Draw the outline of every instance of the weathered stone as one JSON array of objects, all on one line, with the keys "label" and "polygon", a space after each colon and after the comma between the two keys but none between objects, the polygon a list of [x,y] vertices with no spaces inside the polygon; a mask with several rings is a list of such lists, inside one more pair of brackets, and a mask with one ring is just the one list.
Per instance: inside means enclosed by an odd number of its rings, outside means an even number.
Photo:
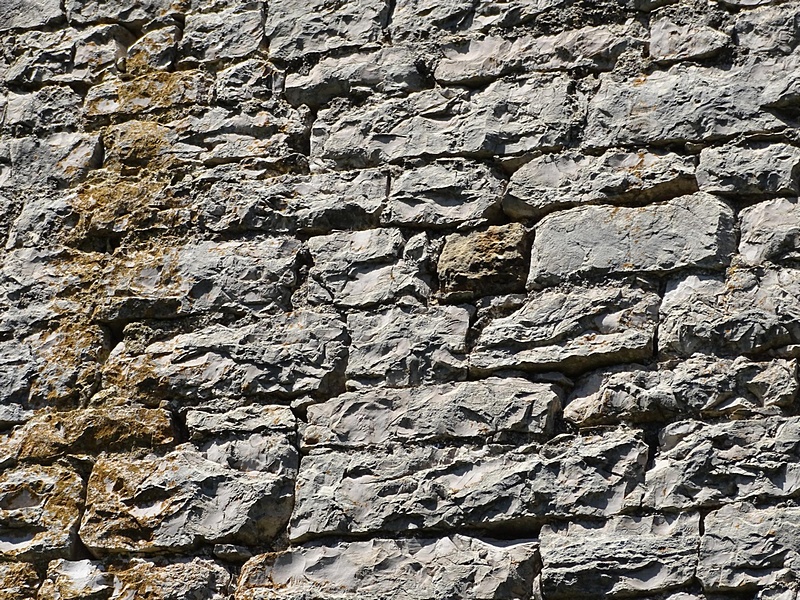
[{"label": "weathered stone", "polygon": [[210,402],[219,399],[234,399],[241,403],[264,397],[284,397],[310,393],[328,394],[338,389],[347,354],[345,325],[336,316],[306,311],[296,311],[289,314],[269,317],[267,322],[239,328],[231,328],[219,325],[150,344],[141,355],[127,352],[124,342],[117,346],[104,367],[104,376],[109,383],[149,403],[157,404],[161,399],[179,398],[184,403]]},{"label": "weathered stone", "polygon": [[797,462],[800,457],[800,420],[796,417],[788,418],[770,417],[758,420],[741,420],[709,425],[694,421],[679,422],[666,427],[659,434],[660,447],[653,467],[647,471],[643,504],[657,510],[682,510],[698,507],[707,507],[744,500],[785,499],[797,496],[800,491],[800,469]]},{"label": "weathered stone", "polygon": [[698,193],[651,206],[631,208],[601,206],[579,207],[547,216],[536,226],[528,285],[533,288],[554,284],[572,278],[631,272],[666,273],[685,268],[721,269],[728,264],[735,248],[734,216],[731,207],[711,195]]},{"label": "weathered stone", "polygon": [[175,16],[181,16],[188,7],[188,0],[140,0],[133,4],[117,3],[104,0],[66,0],[65,4],[68,20],[72,23],[81,25],[98,22],[123,22],[135,26],[140,26],[149,21],[160,18],[165,19]]},{"label": "weathered stone", "polygon": [[552,211],[582,204],[644,202],[663,200],[695,192],[698,186],[694,178],[694,160],[672,153],[655,153],[647,151],[627,152],[611,150],[599,157],[583,155],[573,151],[537,157],[524,165],[512,175],[503,203],[503,211],[514,219],[538,218]]},{"label": "weathered stone", "polygon": [[475,297],[508,293],[523,292],[525,287],[525,272],[528,261],[530,236],[523,226],[517,223],[507,225],[491,226],[485,230],[473,232],[466,235],[454,234],[448,235],[438,261],[437,271],[442,296],[449,300],[467,300]]},{"label": "weathered stone", "polygon": [[779,52],[788,55],[797,45],[800,32],[800,13],[798,13],[796,3],[785,3],[774,7],[769,6],[753,10],[743,11],[738,14],[734,25],[734,29],[737,45],[744,46],[752,52]]},{"label": "weathered stone", "polygon": [[743,209],[740,214],[740,234],[739,253],[743,260],[752,265],[759,265],[766,261],[779,261],[786,258],[793,259],[800,258],[800,207],[797,199],[775,199]]},{"label": "weathered stone", "polygon": [[85,111],[88,116],[100,116],[114,114],[138,114],[185,106],[194,106],[207,104],[210,99],[213,83],[210,77],[199,71],[188,71],[166,72],[158,71],[127,81],[116,79],[109,79],[89,89],[85,102]]},{"label": "weathered stone", "polygon": [[335,229],[362,229],[378,226],[378,216],[383,208],[388,183],[386,174],[377,169],[303,176],[286,175],[264,181],[219,182],[212,185],[208,194],[202,195],[202,211],[208,227],[213,231],[239,232],[246,231],[327,233]]},{"label": "weathered stone", "polygon": [[643,479],[648,447],[632,431],[619,430],[592,437],[562,435],[538,450],[534,447],[436,447],[432,446],[390,447],[372,452],[328,449],[314,450],[303,459],[297,482],[296,500],[289,533],[292,540],[299,541],[322,535],[476,528],[515,528],[522,524],[535,525],[554,518],[611,516],[622,510],[628,498]]},{"label": "weathered stone", "polygon": [[163,410],[132,407],[88,408],[71,411],[37,413],[21,427],[15,430],[7,437],[0,439],[0,464],[4,465],[11,461],[51,461],[66,454],[93,455],[101,452],[116,453],[138,447],[157,449],[173,442],[175,435],[169,413]]},{"label": "weathered stone", "polygon": [[226,60],[245,57],[259,50],[265,37],[263,28],[265,5],[260,2],[241,2],[216,12],[191,12],[186,15],[181,42],[181,51],[192,57],[207,61]]},{"label": "weathered stone", "polygon": [[655,593],[690,584],[694,578],[698,560],[697,552],[700,542],[699,513],[683,513],[678,515],[633,517],[625,516],[612,518],[604,523],[576,522],[544,526],[540,535],[542,560],[542,590],[548,599],[587,598],[608,598]]},{"label": "weathered stone", "polygon": [[294,435],[296,428],[296,419],[289,408],[276,406],[248,405],[221,413],[215,413],[199,410],[189,410],[186,414],[186,426],[192,440],[214,439],[231,433],[240,434],[246,434],[264,432],[288,434]]},{"label": "weathered stone", "polygon": [[139,76],[155,70],[169,71],[174,65],[177,55],[177,47],[181,34],[181,29],[175,25],[149,31],[128,48],[125,64],[125,72],[133,76]]},{"label": "weathered stone", "polygon": [[669,282],[660,310],[659,341],[659,352],[681,356],[690,356],[699,351],[750,355],[780,348],[789,344],[800,343],[800,271],[793,269],[767,269],[762,272],[739,267],[728,271],[727,279],[720,276],[691,276]]},{"label": "weathered stone", "polygon": [[701,190],[723,194],[753,196],[776,194],[785,195],[797,195],[800,172],[800,148],[783,144],[760,144],[744,147],[728,145],[716,148],[706,148],[701,151],[697,174],[697,180]]},{"label": "weathered stone", "polygon": [[81,540],[92,553],[99,556],[133,552],[177,552],[190,549],[199,544],[226,541],[250,544],[267,544],[283,530],[289,517],[292,504],[293,477],[287,472],[278,475],[260,472],[241,472],[205,458],[196,452],[183,448],[161,457],[152,457],[138,460],[124,457],[105,457],[97,460],[88,483],[86,505],[80,528]]},{"label": "weathered stone", "polygon": [[348,600],[367,597],[378,600],[402,597],[411,600],[428,600],[432,598],[461,598],[467,600],[488,600],[494,598],[513,598],[524,600],[531,598],[531,583],[538,570],[538,545],[533,542],[495,542],[456,534],[438,539],[375,539],[367,541],[341,542],[335,545],[315,544],[292,548],[282,553],[257,556],[245,565],[238,581],[236,600],[287,600],[300,597]]},{"label": "weathered stone", "polygon": [[426,381],[442,379],[464,379],[466,375],[466,337],[469,326],[470,311],[462,307],[444,306],[432,308],[404,309],[397,307],[374,314],[354,312],[348,315],[347,324],[351,339],[350,354],[346,372],[348,378],[363,381],[370,380],[391,387],[404,387]]},{"label": "weathered stone", "polygon": [[0,473],[0,555],[4,560],[15,559],[30,561],[38,561],[70,557],[74,551],[75,536],[80,518],[84,485],[77,473],[58,464],[50,466],[30,466],[7,470]]},{"label": "weathered stone", "polygon": [[407,98],[387,100],[344,111],[339,108],[330,108],[321,111],[312,131],[311,148],[312,158],[333,168],[362,167],[414,157],[463,154],[476,155],[511,154],[560,147],[566,142],[570,126],[580,118],[583,111],[583,99],[573,94],[569,78],[563,75],[535,75],[519,82],[497,81],[481,91],[471,92],[458,89],[426,90],[412,94]]},{"label": "weathered stone", "polygon": [[566,8],[572,4],[573,0],[479,0],[475,9],[475,17],[472,26],[477,29],[484,30],[494,27],[511,27],[525,24],[554,9]]},{"label": "weathered stone", "polygon": [[474,1],[464,0],[397,0],[391,15],[389,30],[392,39],[403,39],[415,37],[423,38],[445,30],[452,31],[462,29],[468,24],[473,11]]},{"label": "weathered stone", "polygon": [[309,271],[309,300],[313,303],[330,303],[342,307],[364,307],[387,303],[407,295],[422,298],[430,296],[430,286],[424,264],[427,258],[425,238],[412,238],[407,243],[399,229],[371,229],[357,232],[343,232],[310,238],[308,246],[314,265]]},{"label": "weathered stone", "polygon": [[630,422],[665,421],[677,415],[714,417],[721,415],[743,416],[766,413],[779,413],[781,408],[792,409],[798,396],[798,383],[794,375],[796,368],[795,361],[776,359],[766,363],[753,362],[743,357],[735,359],[721,359],[699,354],[673,367],[654,370],[639,365],[623,366],[593,373],[581,379],[572,392],[564,411],[565,420],[584,427]]},{"label": "weathered stone", "polygon": [[39,27],[51,24],[63,18],[61,10],[61,4],[59,0],[5,0],[0,8],[0,32],[16,29]]},{"label": "weathered stone", "polygon": [[269,42],[270,57],[283,61],[292,61],[300,59],[306,55],[324,53],[329,51],[363,46],[380,38],[381,28],[385,25],[389,9],[387,0],[362,0],[340,4],[329,5],[323,0],[306,0],[299,4],[294,0],[273,0],[270,4],[266,19],[265,31]]},{"label": "weathered stone", "polygon": [[38,91],[26,94],[9,93],[3,124],[7,127],[19,128],[39,132],[62,128],[73,128],[78,126],[81,118],[83,98],[68,87],[51,85],[44,87]]},{"label": "weathered stone", "polygon": [[[790,581],[800,565],[798,546],[800,542],[800,530],[797,524],[800,517],[800,509],[795,507],[757,509],[747,502],[725,506],[709,514],[705,519],[705,533],[702,537],[697,575],[704,588],[709,591],[729,592],[760,589]],[[796,596],[792,594],[786,598],[790,600]]]},{"label": "weathered stone", "polygon": [[793,56],[778,60],[755,62],[727,70],[679,64],[666,71],[658,71],[624,83],[602,76],[600,88],[590,102],[585,133],[585,144],[590,147],[606,147],[631,144],[642,145],[681,142],[705,142],[746,133],[765,133],[784,130],[786,123],[771,112],[762,110],[764,106],[778,106],[792,101],[797,80],[786,73],[793,73],[799,57]]},{"label": "weathered stone", "polygon": [[0,187],[11,188],[39,188],[45,182],[60,185],[75,183],[85,178],[90,170],[100,167],[102,153],[99,135],[72,133],[57,133],[46,138],[24,137],[10,140],[9,145],[11,160],[11,176],[8,181],[0,182]]},{"label": "weathered stone", "polygon": [[499,203],[503,190],[503,181],[487,166],[478,162],[462,159],[441,159],[427,165],[411,169],[406,169],[391,177],[386,207],[381,215],[381,223],[387,225],[436,228],[463,225],[478,226],[499,218]]},{"label": "weathered stone", "polygon": [[387,444],[391,442],[427,443],[441,441],[479,439],[497,441],[518,437],[546,441],[554,431],[555,419],[560,408],[560,392],[554,385],[534,383],[519,378],[490,378],[480,381],[418,387],[407,389],[381,389],[346,393],[326,402],[308,407],[307,425],[303,432],[303,446],[308,447],[322,446],[351,447]]},{"label": "weathered stone", "polygon": [[658,308],[660,299],[657,293],[626,284],[596,288],[585,286],[535,292],[522,308],[511,315],[493,320],[481,332],[469,359],[471,372],[482,373],[504,369],[521,369],[537,371],[559,370],[570,373],[583,371],[603,365],[649,359],[652,355]]},{"label": "weathered stone", "polygon": [[286,99],[294,105],[305,104],[312,107],[318,107],[338,96],[346,96],[357,93],[362,89],[389,94],[405,93],[420,90],[423,86],[423,79],[416,66],[416,56],[408,47],[389,47],[367,54],[357,54],[344,57],[326,58],[313,67],[307,75],[287,74],[285,86]]},{"label": "weathered stone", "polygon": [[239,63],[235,64],[217,73],[216,96],[217,101],[223,103],[232,103],[245,102],[252,99],[271,96],[273,87],[275,72],[272,66],[264,60],[250,59]]},{"label": "weathered stone", "polygon": [[658,62],[663,63],[684,60],[696,60],[708,58],[722,50],[730,40],[729,36],[708,26],[700,25],[679,25],[666,18],[662,18],[652,23],[649,49],[651,57]]},{"label": "weathered stone", "polygon": [[19,600],[22,598],[35,598],[40,584],[40,579],[34,566],[30,563],[14,562],[0,562],[0,600]]},{"label": "weathered stone", "polygon": [[112,578],[102,570],[100,566],[87,559],[75,561],[61,559],[51,562],[48,566],[46,578],[39,589],[37,599],[45,600],[49,598],[61,600],[82,600],[88,598],[108,598],[112,592],[113,588]]}]

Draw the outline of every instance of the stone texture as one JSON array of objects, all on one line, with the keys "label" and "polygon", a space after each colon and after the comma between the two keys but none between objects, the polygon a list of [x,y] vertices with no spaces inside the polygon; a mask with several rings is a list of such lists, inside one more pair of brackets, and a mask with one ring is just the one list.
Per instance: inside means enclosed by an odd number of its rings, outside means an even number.
[{"label": "stone texture", "polygon": [[730,206],[708,194],[700,193],[644,208],[621,208],[601,206],[580,207],[548,216],[536,226],[528,285],[533,288],[554,284],[571,278],[599,276],[611,273],[666,273],[685,268],[722,268],[728,264],[735,245],[734,216]]},{"label": "stone texture", "polygon": [[538,546],[532,542],[509,543],[486,540],[456,534],[438,539],[375,539],[367,541],[342,542],[335,545],[314,544],[293,548],[283,553],[259,556],[246,563],[240,576],[236,600],[257,600],[269,598],[285,600],[303,595],[316,598],[350,600],[367,597],[381,600],[400,597],[416,600],[451,597],[473,600],[487,600],[491,598],[517,598],[522,600],[531,598],[530,580],[538,570]]},{"label": "stone texture", "polygon": [[458,226],[477,226],[499,218],[499,200],[503,192],[503,180],[487,166],[478,162],[461,159],[441,159],[426,165],[392,174],[386,206],[381,215],[381,224],[398,226],[436,228]]},{"label": "stone texture", "polygon": [[626,284],[599,288],[582,286],[534,292],[524,305],[511,315],[491,320],[481,332],[469,359],[471,372],[482,373],[506,369],[522,369],[536,371],[561,370],[567,372],[579,372],[607,364],[649,359],[652,355],[658,308],[660,299],[656,293]]},{"label": "stone texture", "polygon": [[21,598],[35,598],[40,583],[40,579],[34,566],[30,563],[16,562],[0,562],[0,600],[18,600]]},{"label": "stone texture", "polygon": [[800,177],[800,149],[786,144],[760,144],[742,147],[729,145],[701,150],[697,173],[697,181],[702,190],[726,195],[751,197],[775,194],[784,195],[796,195],[798,191],[798,177]]},{"label": "stone texture", "polygon": [[701,25],[695,26],[678,25],[667,18],[661,18],[651,24],[649,49],[651,57],[658,62],[670,62],[684,60],[698,60],[707,58],[721,51],[729,41],[729,37],[723,33],[710,27]]},{"label": "stone texture", "polygon": [[109,79],[91,88],[86,95],[85,107],[86,115],[92,117],[119,113],[126,114],[139,114],[177,107],[207,104],[211,97],[212,83],[210,77],[199,71],[159,72],[152,73],[128,81],[117,79]]},{"label": "stone texture", "polygon": [[797,320],[800,313],[800,274],[794,269],[766,269],[761,272],[744,268],[730,270],[726,279],[720,276],[689,276],[669,282],[660,310],[659,351],[669,355],[688,356],[704,349],[721,353],[753,355],[800,342]]},{"label": "stone texture", "polygon": [[350,380],[379,382],[390,387],[403,387],[437,379],[464,379],[466,375],[466,339],[470,314],[468,310],[461,307],[442,306],[416,309],[391,308],[378,313],[349,313],[347,320],[347,327],[352,341],[346,374]]},{"label": "stone texture", "polygon": [[138,459],[123,457],[105,457],[96,462],[88,483],[85,512],[81,520],[80,539],[92,553],[99,556],[133,553],[175,552],[189,550],[199,544],[229,541],[250,544],[268,543],[281,532],[291,513],[293,477],[297,465],[291,466],[283,473],[240,471],[204,457],[195,451],[184,447],[164,456]]},{"label": "stone texture", "polygon": [[647,472],[644,505],[659,510],[683,510],[696,507],[711,507],[738,501],[761,499],[786,499],[796,496],[800,487],[800,472],[797,467],[798,437],[800,433],[800,423],[797,418],[770,417],[765,419],[734,421],[710,425],[694,421],[678,422],[663,429],[659,435],[660,447],[653,467]]},{"label": "stone texture", "polygon": [[188,6],[184,0],[142,0],[133,5],[127,4],[119,4],[102,0],[65,0],[65,4],[68,20],[72,23],[81,25],[96,22],[104,21],[125,22],[134,25],[141,25],[154,19],[172,17],[180,14]]},{"label": "stone texture", "polygon": [[[721,591],[763,590],[774,584],[780,584],[791,580],[799,559],[797,550],[798,538],[797,516],[800,509],[792,507],[758,509],[748,503],[739,503],[726,506],[709,514],[705,519],[705,534],[702,538],[697,576],[706,590]],[[793,594],[785,597],[793,598]]]},{"label": "stone texture", "polygon": [[76,127],[80,121],[82,109],[82,98],[68,86],[48,86],[34,92],[17,94],[10,91],[7,95],[7,104],[4,111],[3,126],[25,131],[31,131],[39,133],[52,130]]},{"label": "stone texture", "polygon": [[625,516],[612,518],[604,523],[578,522],[544,526],[541,533],[542,571],[542,590],[548,599],[573,598],[608,598],[647,594],[683,586],[692,582],[698,562],[697,553],[700,542],[699,513],[683,513],[678,515],[633,517]]},{"label": "stone texture", "polygon": [[671,153],[656,153],[648,151],[628,152],[611,150],[598,157],[568,151],[558,154],[548,154],[535,158],[524,165],[512,175],[503,200],[503,211],[514,219],[538,218],[553,211],[581,204],[648,202],[663,200],[697,191],[694,175],[694,163],[692,159]]},{"label": "stone texture", "polygon": [[740,226],[741,230],[739,248],[740,257],[749,264],[759,265],[766,261],[777,262],[786,259],[795,259],[799,257],[800,243],[800,210],[797,199],[779,199],[767,201],[742,210],[740,214]]},{"label": "stone texture", "polygon": [[101,148],[99,137],[94,135],[71,133],[57,133],[44,139],[29,137],[14,139],[9,142],[9,151],[11,162],[10,178],[0,183],[1,188],[34,188],[40,186],[42,181],[49,181],[57,185],[72,184],[84,179],[91,170],[100,167]]},{"label": "stone texture", "polygon": [[0,475],[0,556],[5,560],[46,560],[71,557],[75,548],[75,536],[81,516],[84,483],[74,471],[65,466],[56,464],[49,466],[28,466],[4,470]]},{"label": "stone texture", "polygon": [[520,378],[489,378],[481,381],[444,384],[404,389],[388,389],[345,393],[324,403],[309,407],[302,442],[307,449],[318,446],[357,447],[403,442],[421,443],[478,439],[501,441],[517,437],[545,441],[553,434],[561,402],[561,392],[551,384],[532,383]]},{"label": "stone texture", "polygon": [[61,3],[57,0],[7,0],[0,8],[0,32],[20,28],[28,28],[46,26],[64,17],[61,11]]},{"label": "stone texture", "polygon": [[[290,538],[297,542],[316,536],[415,530],[513,529],[526,524],[541,524],[545,519],[565,516],[604,517],[619,513],[643,479],[648,447],[633,432],[620,430],[600,436],[560,436],[540,448],[532,447],[442,447],[430,446],[392,447],[376,452],[316,450],[303,458],[297,482],[295,506],[290,527]],[[594,467],[603,464],[602,473]]]},{"label": "stone texture", "polygon": [[752,52],[779,52],[788,55],[797,45],[798,41],[797,34],[800,29],[800,16],[796,13],[797,5],[793,3],[774,7],[770,6],[744,11],[738,14],[734,27],[737,44],[747,48]]},{"label": "stone texture", "polygon": [[190,56],[210,61],[245,57],[258,51],[262,44],[264,33],[263,29],[265,6],[258,2],[241,2],[217,12],[205,12],[189,13],[186,17],[181,40],[182,50]]}]

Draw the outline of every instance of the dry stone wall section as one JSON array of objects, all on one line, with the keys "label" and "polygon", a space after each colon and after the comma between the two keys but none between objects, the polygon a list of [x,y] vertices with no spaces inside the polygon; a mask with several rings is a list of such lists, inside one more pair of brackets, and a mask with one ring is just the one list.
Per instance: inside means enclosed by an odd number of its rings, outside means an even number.
[{"label": "dry stone wall section", "polygon": [[797,600],[800,593],[800,418],[797,370],[800,341],[800,2],[778,0],[0,0],[0,599],[77,600],[489,600],[636,598],[640,600]]}]

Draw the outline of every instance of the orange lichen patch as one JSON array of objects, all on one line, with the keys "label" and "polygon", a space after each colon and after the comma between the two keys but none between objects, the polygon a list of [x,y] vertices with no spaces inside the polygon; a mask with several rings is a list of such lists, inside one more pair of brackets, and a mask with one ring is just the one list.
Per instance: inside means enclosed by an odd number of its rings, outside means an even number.
[{"label": "orange lichen patch", "polygon": [[107,128],[104,138],[105,156],[106,166],[112,168],[118,168],[126,166],[161,168],[168,166],[171,161],[171,155],[164,152],[175,143],[175,135],[172,129],[153,121],[146,121],[134,120]]},{"label": "orange lichen patch", "polygon": [[36,591],[39,586],[39,577],[33,565],[28,563],[12,562],[0,562],[0,600],[18,600],[21,598],[32,598],[36,597]]},{"label": "orange lichen patch", "polygon": [[[192,597],[203,598],[220,597],[216,590],[227,591],[230,584],[230,575],[225,569],[211,561],[197,558],[190,561],[178,561],[174,559],[168,564],[160,564],[139,559],[126,563],[110,565],[108,571],[113,574],[115,582],[115,591],[120,598],[135,598],[139,600],[162,600],[167,597]],[[180,590],[180,595],[171,593],[167,590]]]},{"label": "orange lichen patch", "polygon": [[67,454],[96,454],[102,452],[120,452],[136,447],[151,449],[171,444],[175,437],[169,413],[160,409],[148,409],[143,407],[119,406],[107,408],[91,408],[61,412],[41,412],[15,431],[0,444],[0,455],[12,456],[21,461],[50,461]]},{"label": "orange lichen patch", "polygon": [[53,331],[44,332],[28,338],[36,357],[37,375],[31,386],[30,401],[33,406],[53,406],[63,408],[77,407],[83,403],[98,389],[100,378],[100,365],[107,358],[110,348],[110,344],[107,333],[100,326],[71,322],[65,322]]},{"label": "orange lichen patch", "polygon": [[107,81],[90,89],[87,95],[85,109],[88,116],[119,114],[135,114],[184,105],[199,105],[208,103],[213,85],[211,76],[196,70],[171,72],[155,71],[128,81],[116,80]]}]

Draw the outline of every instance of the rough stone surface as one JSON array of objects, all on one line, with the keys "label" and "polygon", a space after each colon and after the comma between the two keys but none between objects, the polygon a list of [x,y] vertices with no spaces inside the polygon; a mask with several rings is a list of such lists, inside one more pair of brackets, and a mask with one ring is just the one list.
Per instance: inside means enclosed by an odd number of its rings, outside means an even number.
[{"label": "rough stone surface", "polygon": [[701,189],[709,192],[730,195],[754,196],[775,194],[786,195],[796,195],[798,191],[798,177],[800,177],[800,148],[783,144],[764,144],[747,147],[727,146],[705,149],[701,152],[697,172],[697,180]]},{"label": "rough stone surface", "polygon": [[240,577],[236,600],[257,600],[269,598],[287,600],[301,594],[323,599],[334,598],[345,600],[368,597],[382,600],[399,597],[422,600],[433,598],[455,597],[473,600],[487,600],[493,598],[512,598],[527,599],[531,597],[530,581],[538,570],[538,545],[534,542],[511,543],[486,540],[456,534],[438,539],[397,540],[381,539],[341,543],[337,545],[311,544],[294,548],[286,552],[256,557],[246,564]]},{"label": "rough stone surface", "polygon": [[740,214],[740,225],[741,231],[739,247],[739,253],[742,259],[750,264],[759,265],[766,261],[777,262],[786,259],[797,259],[800,255],[800,209],[796,198],[767,201],[742,210]]}]

